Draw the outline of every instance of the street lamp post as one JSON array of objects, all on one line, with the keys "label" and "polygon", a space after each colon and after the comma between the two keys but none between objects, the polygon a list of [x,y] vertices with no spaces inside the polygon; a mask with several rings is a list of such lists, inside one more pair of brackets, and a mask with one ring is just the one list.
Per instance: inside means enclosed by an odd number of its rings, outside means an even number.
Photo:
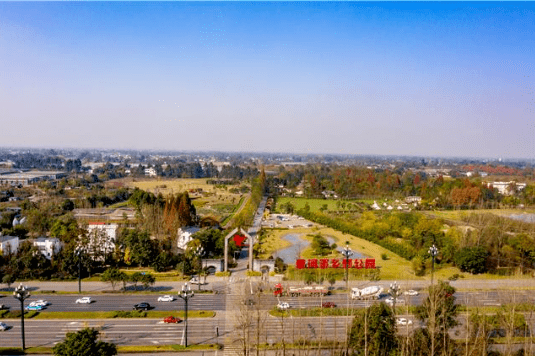
[{"label": "street lamp post", "polygon": [[16,288],[16,289],[13,294],[15,298],[19,300],[21,304],[21,321],[22,343],[22,349],[25,350],[25,341],[24,320],[24,300],[30,297],[30,293],[26,288],[26,287],[21,284]]},{"label": "street lamp post", "polygon": [[431,285],[433,285],[434,277],[434,270],[435,258],[438,254],[438,250],[434,244],[429,248],[428,252],[432,257],[432,272],[431,281]]},{"label": "street lamp post", "polygon": [[182,287],[182,290],[178,292],[178,296],[184,300],[185,304],[185,321],[184,338],[185,342],[184,344],[186,348],[188,346],[187,342],[187,338],[188,316],[188,300],[194,296],[194,292],[186,282]]},{"label": "street lamp post", "polygon": [[394,318],[395,316],[395,310],[397,299],[401,294],[401,290],[399,284],[398,286],[397,282],[393,282],[395,283],[390,284],[389,293],[392,296],[393,300],[393,306]]},{"label": "street lamp post", "polygon": [[349,290],[348,283],[348,273],[349,261],[349,257],[353,255],[353,253],[349,246],[349,242],[347,241],[346,240],[346,245],[341,252],[344,256],[345,258],[346,279],[346,289]]}]

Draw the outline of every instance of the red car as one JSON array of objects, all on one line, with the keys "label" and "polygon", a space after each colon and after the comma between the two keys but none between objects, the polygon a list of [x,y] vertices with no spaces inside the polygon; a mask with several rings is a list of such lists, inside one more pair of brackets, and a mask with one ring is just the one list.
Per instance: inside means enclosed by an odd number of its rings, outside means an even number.
[{"label": "red car", "polygon": [[322,308],[332,308],[336,307],[336,304],[333,302],[323,302],[322,304]]},{"label": "red car", "polygon": [[164,323],[180,323],[182,320],[180,318],[172,316],[168,316],[163,319]]}]

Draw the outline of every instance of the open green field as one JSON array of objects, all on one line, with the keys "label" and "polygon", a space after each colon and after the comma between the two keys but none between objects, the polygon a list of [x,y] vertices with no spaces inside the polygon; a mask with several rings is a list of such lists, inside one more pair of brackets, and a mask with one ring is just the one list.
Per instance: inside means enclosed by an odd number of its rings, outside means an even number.
[{"label": "open green field", "polygon": [[[349,241],[351,249],[371,258],[375,258],[377,267],[380,267],[382,279],[423,279],[414,275],[410,261],[405,260],[392,252],[381,247],[366,240],[328,228],[298,228],[294,229],[278,229],[268,230],[268,237],[263,244],[262,247],[265,252],[261,258],[266,258],[278,250],[290,246],[290,243],[281,238],[288,234],[300,234],[304,237],[309,234],[313,235],[319,233],[326,237],[330,237],[334,239],[335,243],[339,246],[345,245],[345,241]],[[302,253],[303,258],[310,258],[315,257],[311,248],[307,248]],[[457,269],[445,272],[448,277],[455,273],[460,273]],[[382,260],[381,257],[383,254],[387,254],[388,260]],[[330,258],[340,257],[334,254]],[[434,274],[439,276],[439,270]]]},{"label": "open green field", "polygon": [[423,211],[424,213],[438,217],[446,219],[455,220],[461,220],[462,216],[467,216],[473,214],[492,214],[500,216],[507,217],[513,214],[515,215],[528,214],[535,214],[535,209],[475,209],[473,210],[459,210],[437,211]]},{"label": "open green field", "polygon": [[327,210],[343,210],[343,208],[337,204],[347,203],[353,204],[360,203],[373,204],[375,200],[379,204],[386,202],[392,204],[393,200],[383,199],[360,199],[356,200],[334,199],[304,198],[294,197],[279,197],[277,200],[277,212],[282,213],[281,206],[289,202],[295,207],[295,211],[299,210],[305,207],[305,204],[308,203],[311,211],[319,211],[322,206],[326,204],[327,206]]},{"label": "open green field", "polygon": [[243,183],[239,185],[228,185],[219,188],[214,185],[206,183],[208,179],[175,179],[159,180],[153,179],[128,181],[128,186],[138,188],[156,194],[160,193],[164,196],[171,194],[177,194],[185,191],[202,189],[202,193],[189,193],[191,199],[199,215],[204,216],[212,216],[221,221],[229,218],[236,209],[240,202],[246,194],[229,192],[233,188],[237,188],[241,185],[245,185],[249,186],[249,184]]}]

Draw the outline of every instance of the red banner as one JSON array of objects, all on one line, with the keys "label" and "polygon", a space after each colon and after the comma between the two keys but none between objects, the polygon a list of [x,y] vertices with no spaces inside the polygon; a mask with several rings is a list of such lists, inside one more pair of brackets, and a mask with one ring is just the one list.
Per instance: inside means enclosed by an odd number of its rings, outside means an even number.
[{"label": "red banner", "polygon": [[323,269],[330,268],[337,268],[374,269],[376,268],[375,259],[342,259],[340,264],[340,259],[296,259],[296,269],[312,268],[316,269],[317,268]]}]

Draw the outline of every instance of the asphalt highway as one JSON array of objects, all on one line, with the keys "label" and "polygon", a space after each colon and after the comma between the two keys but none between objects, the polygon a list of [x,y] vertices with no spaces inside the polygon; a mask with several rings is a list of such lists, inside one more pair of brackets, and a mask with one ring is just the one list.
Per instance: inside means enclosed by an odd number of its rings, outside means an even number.
[{"label": "asphalt highway", "polygon": [[[185,309],[183,300],[173,295],[176,299],[172,302],[158,302],[157,300],[160,295],[154,294],[137,295],[133,294],[108,294],[90,295],[94,301],[90,304],[76,304],[75,301],[82,296],[76,294],[70,295],[49,295],[42,294],[29,297],[25,302],[25,306],[31,302],[40,299],[50,302],[49,306],[41,312],[54,311],[101,311],[132,310],[134,304],[145,302],[150,303],[154,310],[165,310],[172,311]],[[498,291],[472,292],[465,291],[456,293],[456,303],[472,306],[498,306],[503,304],[524,302],[535,303],[535,296],[531,290],[515,290],[511,291],[497,290]],[[333,302],[339,307],[350,307],[354,308],[365,307],[375,302],[383,301],[388,297],[384,293],[378,301],[370,300],[351,300],[346,293],[341,294],[335,294],[323,297],[280,297],[281,301],[288,302],[292,308],[303,308],[320,307],[323,302]],[[197,294],[188,301],[188,309],[193,310],[208,310],[221,311],[225,310],[226,294]],[[398,302],[398,306],[407,305],[420,305],[426,296],[425,292],[415,296],[401,296],[402,302]],[[270,309],[277,305],[278,299],[271,295],[265,294],[261,297],[260,308],[264,310]],[[0,303],[8,306],[12,309],[20,308],[20,302],[11,296],[0,297]]]}]

